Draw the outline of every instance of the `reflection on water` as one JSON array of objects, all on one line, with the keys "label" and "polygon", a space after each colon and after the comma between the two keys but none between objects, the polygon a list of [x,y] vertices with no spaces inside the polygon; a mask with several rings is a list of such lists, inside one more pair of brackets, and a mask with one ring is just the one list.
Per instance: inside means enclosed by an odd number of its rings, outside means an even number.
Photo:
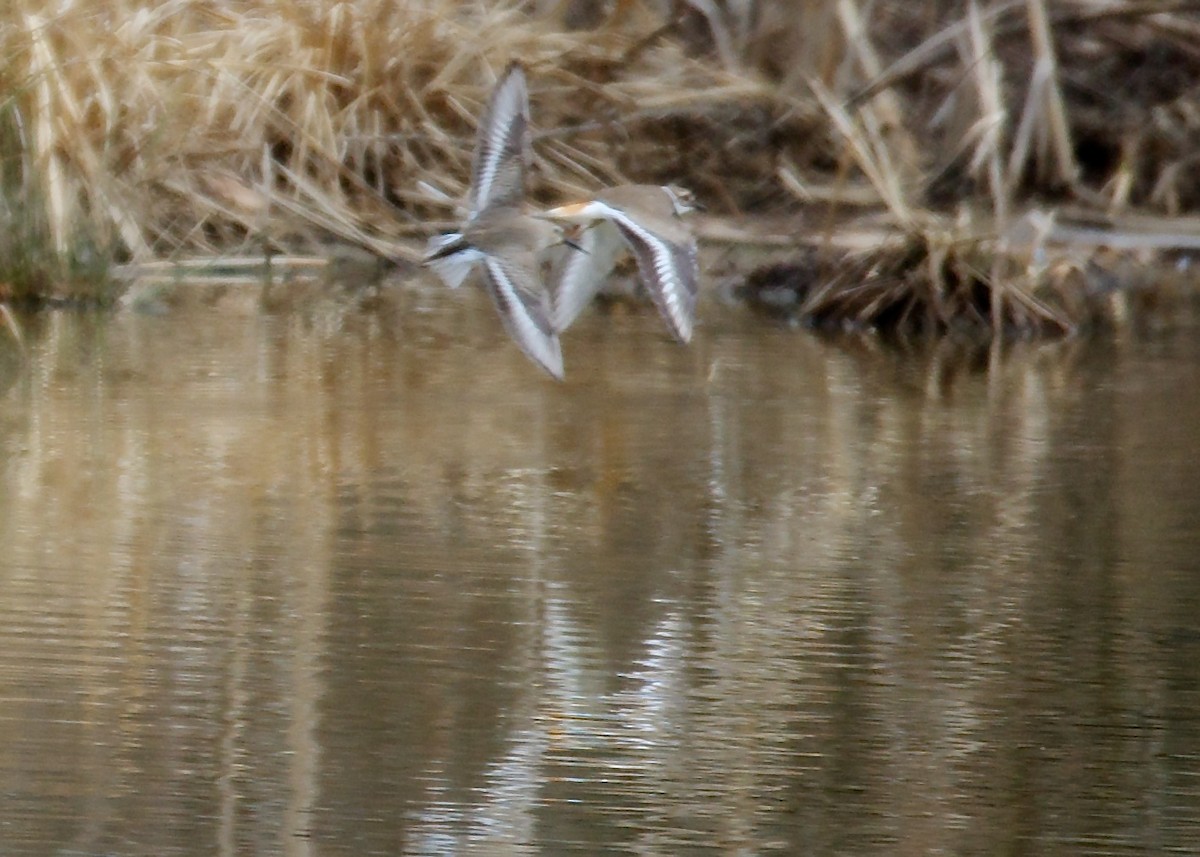
[{"label": "reflection on water", "polygon": [[1164,853],[1200,842],[1200,581],[1196,576],[1200,493],[1193,427],[1200,421],[1196,327],[1106,343],[1015,348],[972,370],[957,356],[833,344],[712,309],[692,349],[667,342],[653,313],[590,317],[565,340],[568,382],[548,382],[510,344],[479,296],[397,289],[375,308],[330,303],[280,315],[195,309],[155,317],[52,314],[28,322],[29,354],[0,365],[0,542],[0,836],[5,854],[489,854],[580,853],[697,854]]}]

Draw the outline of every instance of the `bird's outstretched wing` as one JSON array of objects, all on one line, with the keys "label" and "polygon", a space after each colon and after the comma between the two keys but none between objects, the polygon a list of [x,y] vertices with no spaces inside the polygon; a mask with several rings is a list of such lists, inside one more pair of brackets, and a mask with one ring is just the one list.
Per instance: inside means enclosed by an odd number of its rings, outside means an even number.
[{"label": "bird's outstretched wing", "polygon": [[635,220],[618,211],[613,214],[612,221],[633,251],[642,280],[673,334],[680,341],[686,343],[691,338],[698,285],[698,252],[695,239],[689,235],[681,240],[671,239],[646,229]]},{"label": "bird's outstretched wing", "polygon": [[472,167],[471,186],[468,198],[468,218],[473,219],[488,207],[518,205],[523,202],[525,193],[525,177],[532,153],[530,135],[529,102],[524,68],[517,62],[513,62],[505,70],[495,87],[479,123]]},{"label": "bird's outstretched wing", "polygon": [[564,373],[560,343],[551,320],[552,309],[549,293],[542,287],[534,254],[528,253],[502,257],[488,256],[484,259],[485,281],[506,330],[528,356],[554,377],[561,380]]},{"label": "bird's outstretched wing", "polygon": [[552,275],[554,306],[553,323],[556,330],[561,332],[567,329],[592,300],[612,271],[618,258],[624,251],[624,243],[620,234],[610,222],[601,220],[588,227],[575,239],[579,248],[567,248],[559,252]]}]

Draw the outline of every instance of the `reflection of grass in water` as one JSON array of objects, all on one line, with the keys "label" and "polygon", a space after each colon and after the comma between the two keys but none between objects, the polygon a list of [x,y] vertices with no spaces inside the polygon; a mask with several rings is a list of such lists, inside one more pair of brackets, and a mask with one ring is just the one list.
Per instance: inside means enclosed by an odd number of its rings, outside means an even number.
[{"label": "reflection of grass in water", "polygon": [[25,351],[25,340],[23,330],[17,318],[6,304],[0,303],[0,398],[8,391],[18,379]]},{"label": "reflection of grass in water", "polygon": [[[97,248],[87,221],[76,221],[59,237],[49,223],[51,209],[44,196],[45,191],[33,164],[30,151],[23,144],[23,128],[14,103],[10,101],[0,109],[0,224],[0,300],[22,302],[50,299],[103,302],[111,296],[111,282],[107,275],[108,253]],[[19,325],[10,313],[0,320],[20,340]]]},{"label": "reflection of grass in water", "polygon": [[0,302],[0,327],[4,328],[11,335],[14,342],[19,346],[24,347],[24,336],[20,325],[7,302]]},{"label": "reflection of grass in water", "polygon": [[4,209],[0,217],[0,289],[10,300],[18,302],[64,301],[69,302],[106,303],[113,297],[113,283],[108,276],[107,253],[100,252],[87,237],[73,239],[65,254],[56,253],[38,205],[22,201],[15,203],[10,199],[3,202]]}]

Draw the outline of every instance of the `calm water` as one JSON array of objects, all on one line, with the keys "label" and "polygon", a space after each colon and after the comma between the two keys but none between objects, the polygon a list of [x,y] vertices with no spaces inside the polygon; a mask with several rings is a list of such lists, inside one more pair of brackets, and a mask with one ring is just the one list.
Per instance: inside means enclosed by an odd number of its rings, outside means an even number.
[{"label": "calm water", "polygon": [[593,314],[565,339],[568,382],[549,382],[508,343],[482,296],[427,289],[392,290],[377,307],[334,301],[278,314],[229,305],[105,317],[50,314],[30,321],[24,362],[0,339],[0,854],[122,855],[763,854],[1200,854],[1200,327],[1188,320],[1102,342],[1023,347],[969,362],[951,349],[902,355],[866,344],[831,343],[709,305],[693,348],[673,346],[652,313]]}]

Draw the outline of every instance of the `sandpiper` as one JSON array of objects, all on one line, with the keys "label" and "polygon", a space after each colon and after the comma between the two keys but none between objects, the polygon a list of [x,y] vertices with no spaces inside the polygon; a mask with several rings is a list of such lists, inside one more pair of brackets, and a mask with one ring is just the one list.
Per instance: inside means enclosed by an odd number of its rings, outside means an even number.
[{"label": "sandpiper", "polygon": [[640,276],[673,335],[685,344],[691,339],[698,283],[698,254],[695,238],[680,216],[698,207],[690,191],[677,186],[623,185],[604,190],[592,200],[551,208],[538,216],[587,226],[579,241],[584,252],[567,254],[556,275],[554,328],[560,332],[570,325],[599,289],[617,261],[623,242],[635,257]]},{"label": "sandpiper", "polygon": [[553,308],[550,294],[541,280],[541,259],[546,250],[563,240],[562,234],[554,225],[525,214],[519,209],[505,206],[484,209],[475,219],[467,222],[455,241],[443,242],[426,257],[426,263],[438,270],[439,265],[460,283],[475,265],[482,264],[487,288],[507,331],[527,355],[558,380],[563,378],[563,362],[559,340],[552,321]]},{"label": "sandpiper", "polygon": [[525,175],[531,156],[528,95],[523,67],[515,61],[506,68],[492,93],[479,125],[467,203],[467,217],[459,232],[436,236],[429,241],[424,261],[451,287],[458,287],[476,266],[482,264],[485,284],[506,329],[525,353],[555,378],[563,379],[563,364],[560,345],[552,319],[552,299],[541,278],[542,259],[551,247],[564,241],[562,228],[524,212]]}]

